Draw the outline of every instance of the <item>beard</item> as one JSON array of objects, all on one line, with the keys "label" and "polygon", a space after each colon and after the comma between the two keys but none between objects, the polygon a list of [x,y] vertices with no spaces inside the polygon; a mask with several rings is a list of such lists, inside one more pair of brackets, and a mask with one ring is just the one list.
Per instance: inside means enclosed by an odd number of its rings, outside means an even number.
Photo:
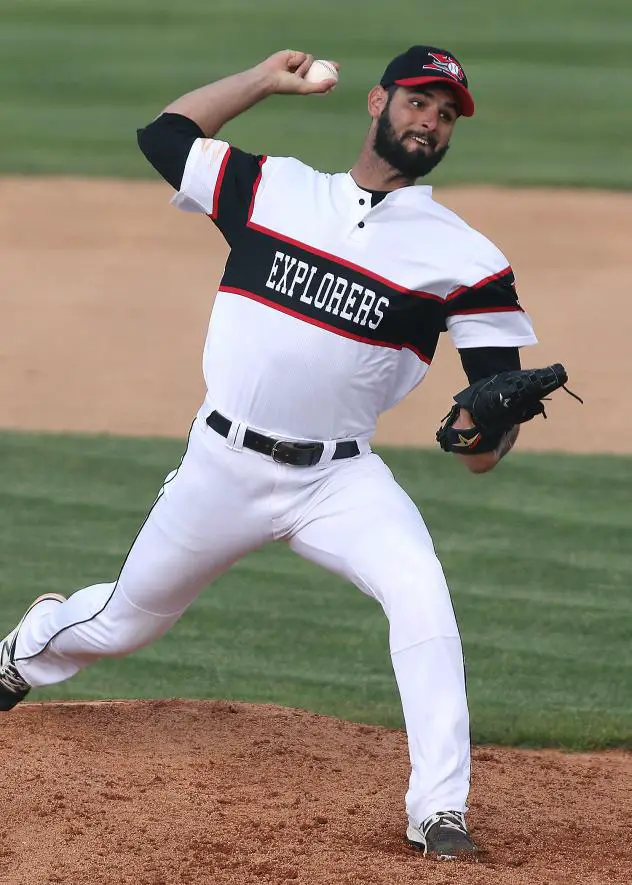
[{"label": "beard", "polygon": [[405,133],[402,139],[398,139],[390,121],[389,105],[387,105],[378,120],[375,136],[374,145],[375,153],[388,163],[395,170],[408,179],[414,179],[426,176],[440,163],[448,151],[449,145],[439,149],[434,148],[432,142],[433,136],[429,135],[433,149],[430,154],[426,154],[421,145],[418,150],[409,150],[402,144],[403,138],[414,133],[409,132]]}]

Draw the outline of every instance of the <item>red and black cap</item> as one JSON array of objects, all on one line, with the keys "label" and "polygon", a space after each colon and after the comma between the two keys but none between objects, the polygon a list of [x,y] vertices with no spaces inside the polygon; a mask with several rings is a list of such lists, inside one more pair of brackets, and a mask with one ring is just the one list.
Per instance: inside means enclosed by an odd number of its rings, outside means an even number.
[{"label": "red and black cap", "polygon": [[412,87],[432,83],[443,83],[450,86],[459,102],[462,115],[468,117],[474,115],[474,102],[468,87],[468,80],[462,67],[456,58],[447,50],[425,45],[415,45],[394,59],[388,64],[379,84],[385,88],[395,85]]}]

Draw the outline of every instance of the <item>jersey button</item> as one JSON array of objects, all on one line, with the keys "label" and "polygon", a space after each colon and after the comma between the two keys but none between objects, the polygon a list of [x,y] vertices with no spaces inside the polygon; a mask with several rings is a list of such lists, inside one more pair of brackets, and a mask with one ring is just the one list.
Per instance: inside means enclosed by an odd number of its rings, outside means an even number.
[{"label": "jersey button", "polygon": [[359,201],[360,206],[365,204],[365,199],[361,198]]},{"label": "jersey button", "polygon": [[362,221],[361,220],[358,224],[359,229],[360,228],[364,228],[365,227],[365,223]]}]

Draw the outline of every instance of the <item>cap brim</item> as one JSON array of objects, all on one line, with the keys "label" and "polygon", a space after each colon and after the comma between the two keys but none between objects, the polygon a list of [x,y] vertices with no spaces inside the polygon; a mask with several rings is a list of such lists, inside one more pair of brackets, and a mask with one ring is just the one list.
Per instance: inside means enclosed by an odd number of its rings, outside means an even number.
[{"label": "cap brim", "polygon": [[400,79],[394,81],[397,85],[410,87],[433,83],[438,83],[454,91],[458,99],[462,116],[469,117],[474,116],[474,102],[471,94],[465,86],[455,80],[444,76],[420,76]]}]

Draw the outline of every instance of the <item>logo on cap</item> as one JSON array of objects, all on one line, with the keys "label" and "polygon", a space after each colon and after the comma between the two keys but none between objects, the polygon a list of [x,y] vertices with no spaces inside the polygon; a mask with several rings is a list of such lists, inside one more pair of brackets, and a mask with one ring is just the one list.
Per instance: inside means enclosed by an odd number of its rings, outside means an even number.
[{"label": "logo on cap", "polygon": [[434,59],[434,62],[423,66],[423,70],[433,70],[450,76],[456,80],[461,81],[465,79],[464,73],[460,65],[451,56],[444,54],[431,52],[427,53]]}]

